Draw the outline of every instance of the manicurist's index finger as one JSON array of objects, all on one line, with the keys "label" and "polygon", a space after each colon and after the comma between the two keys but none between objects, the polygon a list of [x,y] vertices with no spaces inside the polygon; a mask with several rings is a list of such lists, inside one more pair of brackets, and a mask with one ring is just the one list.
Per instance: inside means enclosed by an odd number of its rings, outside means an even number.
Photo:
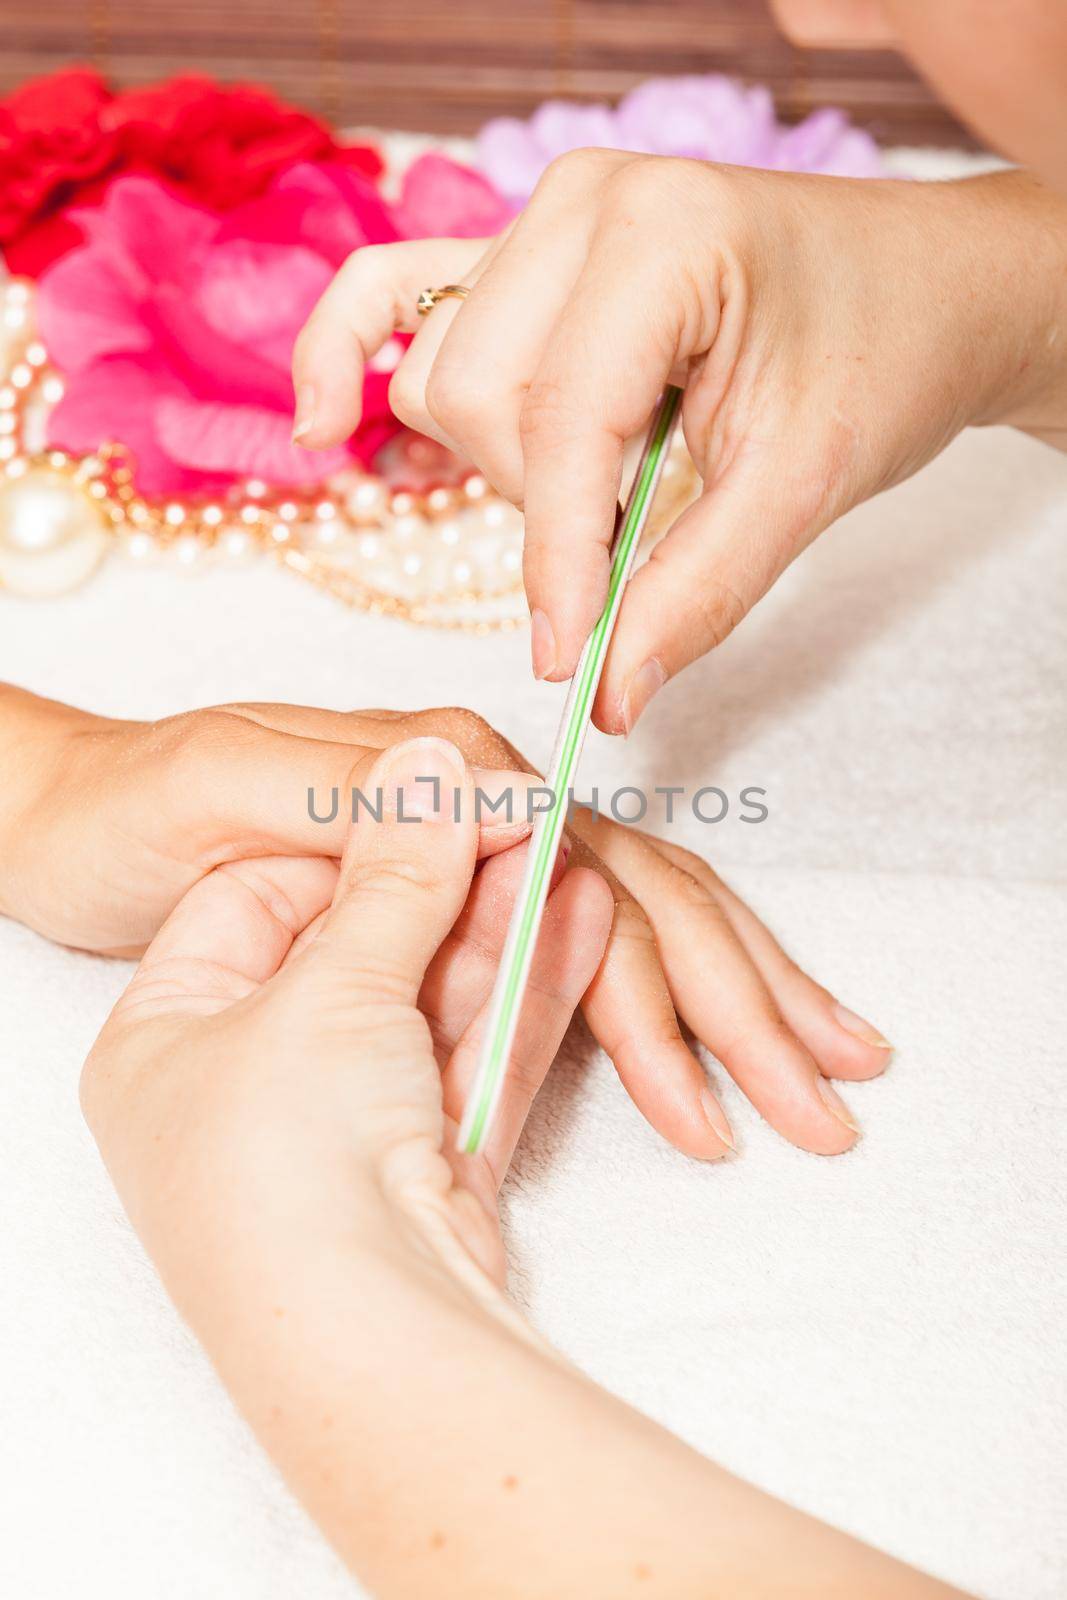
[{"label": "manicurist's index finger", "polygon": [[613,245],[594,248],[549,341],[529,390],[519,423],[524,461],[525,552],[524,579],[532,621],[532,643],[535,675],[557,681],[572,676],[582,647],[603,606],[607,591],[609,559],[626,440],[644,429],[675,361],[679,330],[651,291],[650,272],[619,258]]}]

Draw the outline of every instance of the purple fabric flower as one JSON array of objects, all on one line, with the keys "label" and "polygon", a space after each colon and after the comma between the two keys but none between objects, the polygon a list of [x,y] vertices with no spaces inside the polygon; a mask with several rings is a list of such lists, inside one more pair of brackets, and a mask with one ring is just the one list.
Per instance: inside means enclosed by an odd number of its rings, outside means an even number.
[{"label": "purple fabric flower", "polygon": [[572,149],[594,146],[651,154],[680,156],[759,167],[857,177],[878,176],[883,170],[878,144],[837,109],[823,108],[792,128],[778,124],[769,90],[760,86],[748,88],[722,75],[651,79],[626,95],[616,108],[549,100],[526,122],[504,117],[487,122],[477,137],[477,159],[481,169],[512,204],[524,204],[550,160]]}]

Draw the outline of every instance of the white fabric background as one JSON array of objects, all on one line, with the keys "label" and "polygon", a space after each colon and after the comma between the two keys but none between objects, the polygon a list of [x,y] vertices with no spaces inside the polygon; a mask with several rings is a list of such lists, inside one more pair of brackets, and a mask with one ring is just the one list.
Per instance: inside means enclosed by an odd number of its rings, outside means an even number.
[{"label": "white fabric background", "polygon": [[[679,824],[674,837],[706,852],[818,977],[890,1035],[899,1052],[885,1080],[845,1091],[866,1129],[856,1152],[832,1162],[798,1153],[765,1129],[727,1082],[722,1094],[743,1142],[743,1159],[710,1168],[686,1161],[655,1140],[577,1026],[536,1109],[504,1196],[516,1292],[546,1334],[590,1373],[727,1465],[780,1495],[991,1600],[1055,1600],[1067,1584],[1064,1440],[1064,951],[1067,935],[1064,720],[1067,458],[1005,431],[965,436],[918,478],[856,512],[820,541],[726,646],[667,689],[627,744],[592,736],[582,773],[587,782],[762,784],[772,812],[763,826]],[[76,1106],[77,1070],[129,967],[56,949],[18,926],[0,921],[0,1414],[0,1592],[18,1599],[340,1600],[358,1593],[268,1466],[156,1282],[114,1199]],[[335,706],[469,703],[539,760],[548,755],[561,695],[529,679],[525,634],[481,640],[423,632],[354,614],[279,571],[184,577],[132,570],[115,561],[77,595],[43,604],[0,597],[0,677],[114,715],[153,716],[229,698],[301,700]]]}]

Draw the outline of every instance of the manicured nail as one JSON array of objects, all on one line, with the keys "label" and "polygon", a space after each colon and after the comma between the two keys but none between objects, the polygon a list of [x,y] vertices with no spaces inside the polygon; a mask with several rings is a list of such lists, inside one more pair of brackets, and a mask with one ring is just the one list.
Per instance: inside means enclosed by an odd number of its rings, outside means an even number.
[{"label": "manicured nail", "polygon": [[291,439],[295,444],[310,431],[314,424],[316,396],[314,386],[308,382],[300,385],[296,390],[294,420]]},{"label": "manicured nail", "polygon": [[861,1017],[836,1001],[832,1008],[833,1014],[840,1025],[848,1032],[870,1046],[890,1051],[894,1046],[870,1024]]},{"label": "manicured nail", "polygon": [[830,1113],[853,1133],[858,1135],[861,1130],[849,1109],[828,1080],[819,1075],[816,1080],[817,1090]]},{"label": "manicured nail", "polygon": [[700,1093],[700,1103],[706,1119],[718,1139],[733,1153],[737,1149],[732,1130],[720,1105],[710,1090],[704,1088]]},{"label": "manicured nail", "polygon": [[550,893],[554,892],[564,877],[572,847],[572,842],[564,832],[557,852],[550,878]]},{"label": "manicured nail", "polygon": [[541,609],[535,609],[531,614],[531,647],[533,672],[536,679],[542,680],[554,670],[556,662],[556,644],[554,632],[548,616]]},{"label": "manicured nail", "polygon": [[[455,745],[435,737],[423,737],[407,741],[390,749],[379,767],[377,778],[382,790],[384,810],[395,815],[399,822],[436,821],[454,816],[457,792],[462,785],[466,769],[463,757]],[[373,803],[377,797],[368,797]]]},{"label": "manicured nail", "polygon": [[538,779],[514,769],[495,769],[473,768],[471,773],[474,786],[473,801],[476,819],[483,829],[523,829],[528,832],[531,825],[528,797],[531,787],[543,787]]},{"label": "manicured nail", "polygon": [[667,673],[658,660],[651,658],[633,675],[624,696],[622,706],[622,716],[626,735],[630,733],[649,702],[667,681]]}]

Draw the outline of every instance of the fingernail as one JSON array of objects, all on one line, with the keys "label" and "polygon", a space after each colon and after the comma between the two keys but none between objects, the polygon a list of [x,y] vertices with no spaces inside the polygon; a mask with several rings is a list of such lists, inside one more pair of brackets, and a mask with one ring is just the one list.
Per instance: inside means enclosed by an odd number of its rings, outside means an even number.
[{"label": "fingernail", "polygon": [[466,770],[464,760],[456,746],[447,741],[432,737],[422,737],[391,747],[379,764],[378,783],[382,791],[384,811],[395,816],[399,822],[434,821],[454,817],[457,793],[461,788]]},{"label": "fingernail", "polygon": [[531,787],[540,784],[540,780],[513,769],[490,769],[474,768],[473,773],[475,817],[482,828],[506,829],[511,828],[528,830],[531,825],[528,804],[528,793]]},{"label": "fingernail", "polygon": [[314,423],[315,403],[316,399],[314,385],[305,382],[297,388],[295,398],[294,424],[291,437],[295,444],[310,431]]},{"label": "fingernail", "polygon": [[700,1093],[700,1103],[706,1119],[719,1140],[732,1152],[736,1152],[736,1145],[732,1130],[720,1105],[711,1091],[705,1088]]},{"label": "fingernail", "polygon": [[853,1133],[858,1135],[861,1131],[850,1110],[828,1080],[819,1075],[816,1080],[817,1090],[830,1113]]},{"label": "fingernail", "polygon": [[622,717],[626,735],[631,732],[638,719],[653,697],[667,681],[667,673],[658,660],[651,658],[633,675],[624,696],[622,706]]},{"label": "fingernail", "polygon": [[548,617],[541,609],[534,609],[531,614],[531,647],[533,672],[536,679],[542,680],[554,669],[556,662],[556,643],[553,629]]},{"label": "fingernail", "polygon": [[568,861],[572,848],[572,842],[564,832],[557,852],[550,879],[550,893],[555,891],[561,882],[566,871]]},{"label": "fingernail", "polygon": [[832,1008],[832,1012],[839,1024],[848,1032],[868,1045],[889,1051],[893,1048],[892,1044],[886,1039],[870,1024],[861,1017],[836,1001]]}]

